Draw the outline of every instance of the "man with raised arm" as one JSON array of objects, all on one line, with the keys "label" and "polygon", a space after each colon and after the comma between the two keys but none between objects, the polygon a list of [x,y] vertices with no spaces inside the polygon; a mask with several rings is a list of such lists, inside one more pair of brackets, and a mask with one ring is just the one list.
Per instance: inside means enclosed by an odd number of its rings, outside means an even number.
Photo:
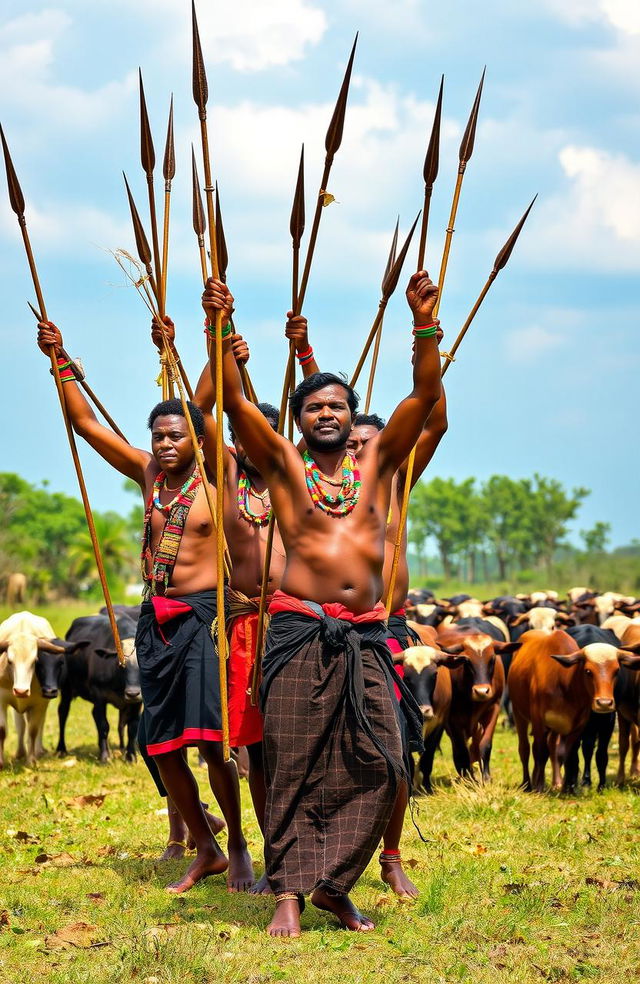
[{"label": "man with raised arm", "polygon": [[[304,453],[276,434],[244,394],[229,340],[230,327],[224,327],[224,405],[239,441],[266,481],[287,556],[281,590],[274,592],[263,670],[264,749],[268,791],[265,819],[265,860],[268,879],[276,900],[276,912],[268,930],[271,936],[298,936],[304,895],[311,892],[314,906],[334,913],[345,927],[358,931],[373,929],[373,924],[357,910],[347,895],[371,858],[392,812],[399,783],[408,779],[399,724],[400,707],[406,711],[412,737],[419,742],[420,724],[417,709],[400,681],[403,699],[400,705],[394,698],[392,665],[381,622],[386,615],[382,603],[385,526],[395,472],[408,455],[440,393],[440,363],[432,314],[438,291],[423,270],[411,278],[406,295],[414,317],[416,344],[413,391],[399,405],[385,429],[369,443],[359,463],[345,450],[358,400],[343,378],[325,372],[311,376],[296,388],[291,403],[293,416],[306,444]],[[231,303],[227,285],[210,279],[203,295],[204,310],[213,325],[217,309],[227,310]]]},{"label": "man with raised arm", "polygon": [[[199,474],[181,401],[171,400],[158,404],[149,415],[152,453],[133,447],[97,420],[61,354],[62,339],[59,330],[50,323],[39,323],[38,344],[46,355],[53,344],[61,371],[67,408],[74,428],[111,466],[140,485],[146,505],[141,562],[145,593],[136,639],[143,699],[147,752],[156,759],[162,782],[196,842],[196,857],[181,880],[168,887],[174,893],[184,892],[202,878],[228,870],[228,887],[233,891],[248,889],[253,882],[253,868],[242,831],[238,778],[235,762],[225,763],[222,752],[218,658],[214,625],[217,607],[216,536],[202,483],[209,478]],[[182,752],[189,745],[197,746],[208,765],[210,784],[227,822],[229,861],[216,843],[199,798],[197,785]],[[206,460],[213,461],[201,412],[191,403],[188,407],[200,447],[204,447]]]}]

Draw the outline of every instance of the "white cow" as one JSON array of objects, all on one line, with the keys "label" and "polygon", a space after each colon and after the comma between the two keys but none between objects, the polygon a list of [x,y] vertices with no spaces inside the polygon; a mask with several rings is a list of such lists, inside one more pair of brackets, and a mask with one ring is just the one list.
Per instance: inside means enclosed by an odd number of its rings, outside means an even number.
[{"label": "white cow", "polygon": [[[25,611],[14,614],[0,624],[0,769],[4,764],[4,747],[7,725],[7,709],[10,705],[15,710],[18,735],[17,758],[26,756],[28,764],[34,764],[36,757],[42,753],[42,735],[47,708],[51,698],[57,696],[58,680],[65,651],[73,645],[57,638],[53,629],[46,619]],[[24,738],[26,722],[28,749],[25,749]]]}]

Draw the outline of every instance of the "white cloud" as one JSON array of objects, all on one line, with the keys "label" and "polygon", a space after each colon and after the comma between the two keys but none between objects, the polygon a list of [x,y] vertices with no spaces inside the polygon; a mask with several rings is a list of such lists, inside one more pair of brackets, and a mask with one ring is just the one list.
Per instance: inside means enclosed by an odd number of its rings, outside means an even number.
[{"label": "white cloud", "polygon": [[640,164],[621,154],[611,154],[594,147],[569,145],[560,150],[559,160],[567,180],[566,184],[558,194],[541,203],[532,219],[532,229],[523,242],[523,252],[535,261],[536,265],[564,269],[578,268],[622,272],[640,270]]},{"label": "white cloud", "polygon": [[537,323],[515,329],[508,333],[506,339],[505,352],[507,360],[512,363],[521,364],[537,364],[542,361],[547,353],[557,348],[563,344],[563,338],[556,332]]},{"label": "white cloud", "polygon": [[[26,215],[29,232],[37,253],[65,251],[76,255],[107,248],[130,245],[132,235],[123,210],[117,218],[94,207],[78,203],[65,203],[55,202],[42,209],[31,198],[27,203]],[[21,240],[16,218],[4,196],[0,196],[0,232],[8,239]]]},{"label": "white cloud", "polygon": [[604,21],[622,33],[633,35],[640,34],[640,6],[636,0],[547,0],[547,4],[558,16],[562,20],[571,24],[579,24],[585,22],[600,22]]}]

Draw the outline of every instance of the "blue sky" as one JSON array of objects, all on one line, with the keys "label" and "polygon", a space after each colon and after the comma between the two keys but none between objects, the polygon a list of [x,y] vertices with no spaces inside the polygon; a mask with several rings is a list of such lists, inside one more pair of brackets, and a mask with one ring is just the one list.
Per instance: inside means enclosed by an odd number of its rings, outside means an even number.
[{"label": "blue sky", "polygon": [[[450,345],[491,268],[494,256],[534,193],[540,195],[510,262],[490,292],[447,378],[451,426],[430,473],[453,477],[545,474],[592,490],[576,526],[584,529],[599,519],[611,522],[613,546],[637,536],[638,457],[633,450],[640,351],[640,7],[635,0],[452,1],[438,6],[413,0],[270,0],[200,0],[198,10],[210,88],[210,131],[215,175],[220,183],[238,327],[251,341],[251,375],[261,398],[278,403],[285,356],[282,328],[290,294],[289,216],[300,144],[305,141],[308,227],[321,172],[325,132],[354,34],[361,30],[345,132],[329,186],[337,201],[325,210],[305,308],[319,362],[326,368],[351,372],[377,307],[380,281],[397,212],[406,231],[422,202],[422,164],[441,72],[446,75],[440,171],[432,205],[427,267],[437,274],[457,165],[458,146],[482,68],[487,74],[474,155],[467,170],[440,315]],[[191,225],[189,143],[198,139],[197,115],[190,93],[190,12],[187,0],[4,1],[0,28],[0,114],[26,198],[27,217],[50,315],[63,329],[68,350],[83,359],[90,383],[133,442],[146,447],[145,415],[158,398],[157,364],[148,339],[146,310],[107,250],[134,246],[120,172],[125,169],[142,212],[147,191],[139,162],[137,68],[142,66],[158,161],[155,192],[161,198],[161,164],[170,91],[174,91],[177,157],[167,306],[178,327],[178,345],[193,379],[204,361],[198,257]],[[6,423],[3,468],[75,494],[75,481],[48,365],[36,349],[27,299],[34,299],[15,218],[0,192],[0,337],[6,361],[2,402]],[[410,263],[388,311],[373,408],[386,416],[409,387],[410,319],[402,289]],[[83,448],[90,498],[97,509],[129,507],[118,476]]]}]

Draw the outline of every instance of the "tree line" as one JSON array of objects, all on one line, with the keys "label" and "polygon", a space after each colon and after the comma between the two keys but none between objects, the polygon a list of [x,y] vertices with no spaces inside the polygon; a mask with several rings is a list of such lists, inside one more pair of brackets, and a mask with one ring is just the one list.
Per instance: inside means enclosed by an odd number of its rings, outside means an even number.
[{"label": "tree line", "polygon": [[[562,551],[574,549],[566,543],[570,525],[590,491],[580,486],[568,491],[559,481],[536,474],[531,478],[514,479],[504,475],[494,475],[482,484],[472,477],[458,482],[453,479],[438,478],[419,482],[412,493],[409,509],[409,540],[417,557],[421,575],[428,575],[427,546],[430,539],[435,543],[443,576],[447,580],[456,578],[470,582],[513,579],[519,572],[533,569],[549,576],[554,562]],[[585,551],[588,555],[604,553],[611,528],[607,522],[597,522],[592,529],[580,531]]]}]

